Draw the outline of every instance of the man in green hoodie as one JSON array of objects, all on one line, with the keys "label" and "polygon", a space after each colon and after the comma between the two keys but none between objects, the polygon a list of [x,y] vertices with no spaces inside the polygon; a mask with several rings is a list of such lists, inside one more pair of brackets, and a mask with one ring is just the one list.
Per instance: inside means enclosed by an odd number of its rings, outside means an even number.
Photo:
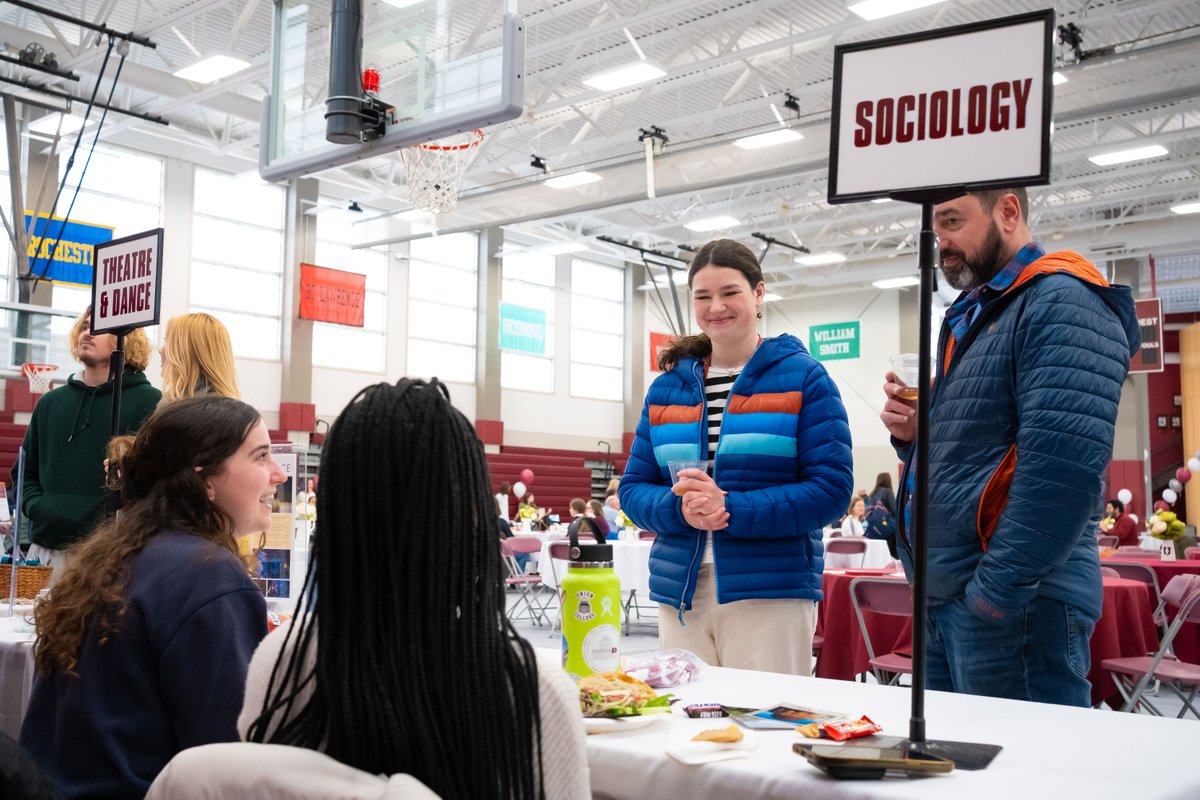
[{"label": "man in green hoodie", "polygon": [[[84,368],[68,378],[67,384],[45,394],[36,405],[23,444],[25,452],[22,510],[31,521],[33,546],[28,554],[56,567],[56,575],[65,564],[64,548],[88,535],[99,520],[99,510],[105,489],[105,457],[112,412],[113,383],[110,379],[110,358],[117,341],[111,334],[90,335],[90,308],[79,317],[70,334],[71,354]],[[144,373],[153,349],[143,330],[137,328],[126,337],[119,434],[134,433],[162,398],[159,390],[150,385]]]}]

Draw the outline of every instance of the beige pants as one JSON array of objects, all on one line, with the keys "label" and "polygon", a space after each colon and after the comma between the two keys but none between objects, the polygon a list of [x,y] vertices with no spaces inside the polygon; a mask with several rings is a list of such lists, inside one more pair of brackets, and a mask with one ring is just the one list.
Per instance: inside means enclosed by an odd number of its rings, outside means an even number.
[{"label": "beige pants", "polygon": [[681,626],[677,609],[661,604],[659,619],[660,645],[663,650],[679,648],[693,652],[710,664],[717,666],[809,676],[811,672],[811,648],[816,618],[816,605],[814,601],[798,599],[772,599],[742,600],[724,604],[717,604],[713,567],[710,563],[701,564],[691,610],[684,613]]}]

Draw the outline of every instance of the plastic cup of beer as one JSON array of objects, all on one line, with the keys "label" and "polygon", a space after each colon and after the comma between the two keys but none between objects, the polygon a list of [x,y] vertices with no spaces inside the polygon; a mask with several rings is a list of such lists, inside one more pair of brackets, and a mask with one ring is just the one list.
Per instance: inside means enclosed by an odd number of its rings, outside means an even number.
[{"label": "plastic cup of beer", "polygon": [[682,459],[680,460],[668,460],[668,467],[671,475],[674,493],[681,496],[686,492],[678,486],[680,479],[678,474],[681,470],[690,469],[696,469],[707,472],[708,462],[704,459]]},{"label": "plastic cup of beer", "polygon": [[913,401],[917,400],[919,392],[919,355],[914,353],[908,353],[891,356],[890,365],[897,382],[902,388],[895,395],[901,399]]}]

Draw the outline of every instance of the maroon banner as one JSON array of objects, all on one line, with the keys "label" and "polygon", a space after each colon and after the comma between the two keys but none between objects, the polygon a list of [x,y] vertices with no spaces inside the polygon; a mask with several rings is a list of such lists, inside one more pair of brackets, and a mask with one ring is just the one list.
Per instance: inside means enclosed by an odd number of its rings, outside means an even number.
[{"label": "maroon banner", "polygon": [[1135,299],[1135,308],[1141,335],[1141,345],[1139,351],[1131,360],[1129,369],[1130,373],[1149,372],[1160,372],[1164,370],[1161,299],[1157,298]]},{"label": "maroon banner", "polygon": [[649,341],[648,345],[650,370],[655,372],[660,371],[658,367],[658,358],[661,351],[666,348],[675,337],[671,334],[650,331],[649,334]]},{"label": "maroon banner", "polygon": [[301,287],[300,318],[363,328],[366,279],[365,275],[301,263]]}]

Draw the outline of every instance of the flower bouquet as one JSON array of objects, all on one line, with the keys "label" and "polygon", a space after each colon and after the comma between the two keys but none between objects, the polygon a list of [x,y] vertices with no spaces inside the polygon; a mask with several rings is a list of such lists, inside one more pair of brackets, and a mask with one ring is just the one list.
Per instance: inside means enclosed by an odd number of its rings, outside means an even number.
[{"label": "flower bouquet", "polygon": [[1176,560],[1176,541],[1184,535],[1186,528],[1185,524],[1179,520],[1176,513],[1164,510],[1159,510],[1146,519],[1146,528],[1150,536],[1163,542],[1160,551],[1163,560],[1171,561]]}]

